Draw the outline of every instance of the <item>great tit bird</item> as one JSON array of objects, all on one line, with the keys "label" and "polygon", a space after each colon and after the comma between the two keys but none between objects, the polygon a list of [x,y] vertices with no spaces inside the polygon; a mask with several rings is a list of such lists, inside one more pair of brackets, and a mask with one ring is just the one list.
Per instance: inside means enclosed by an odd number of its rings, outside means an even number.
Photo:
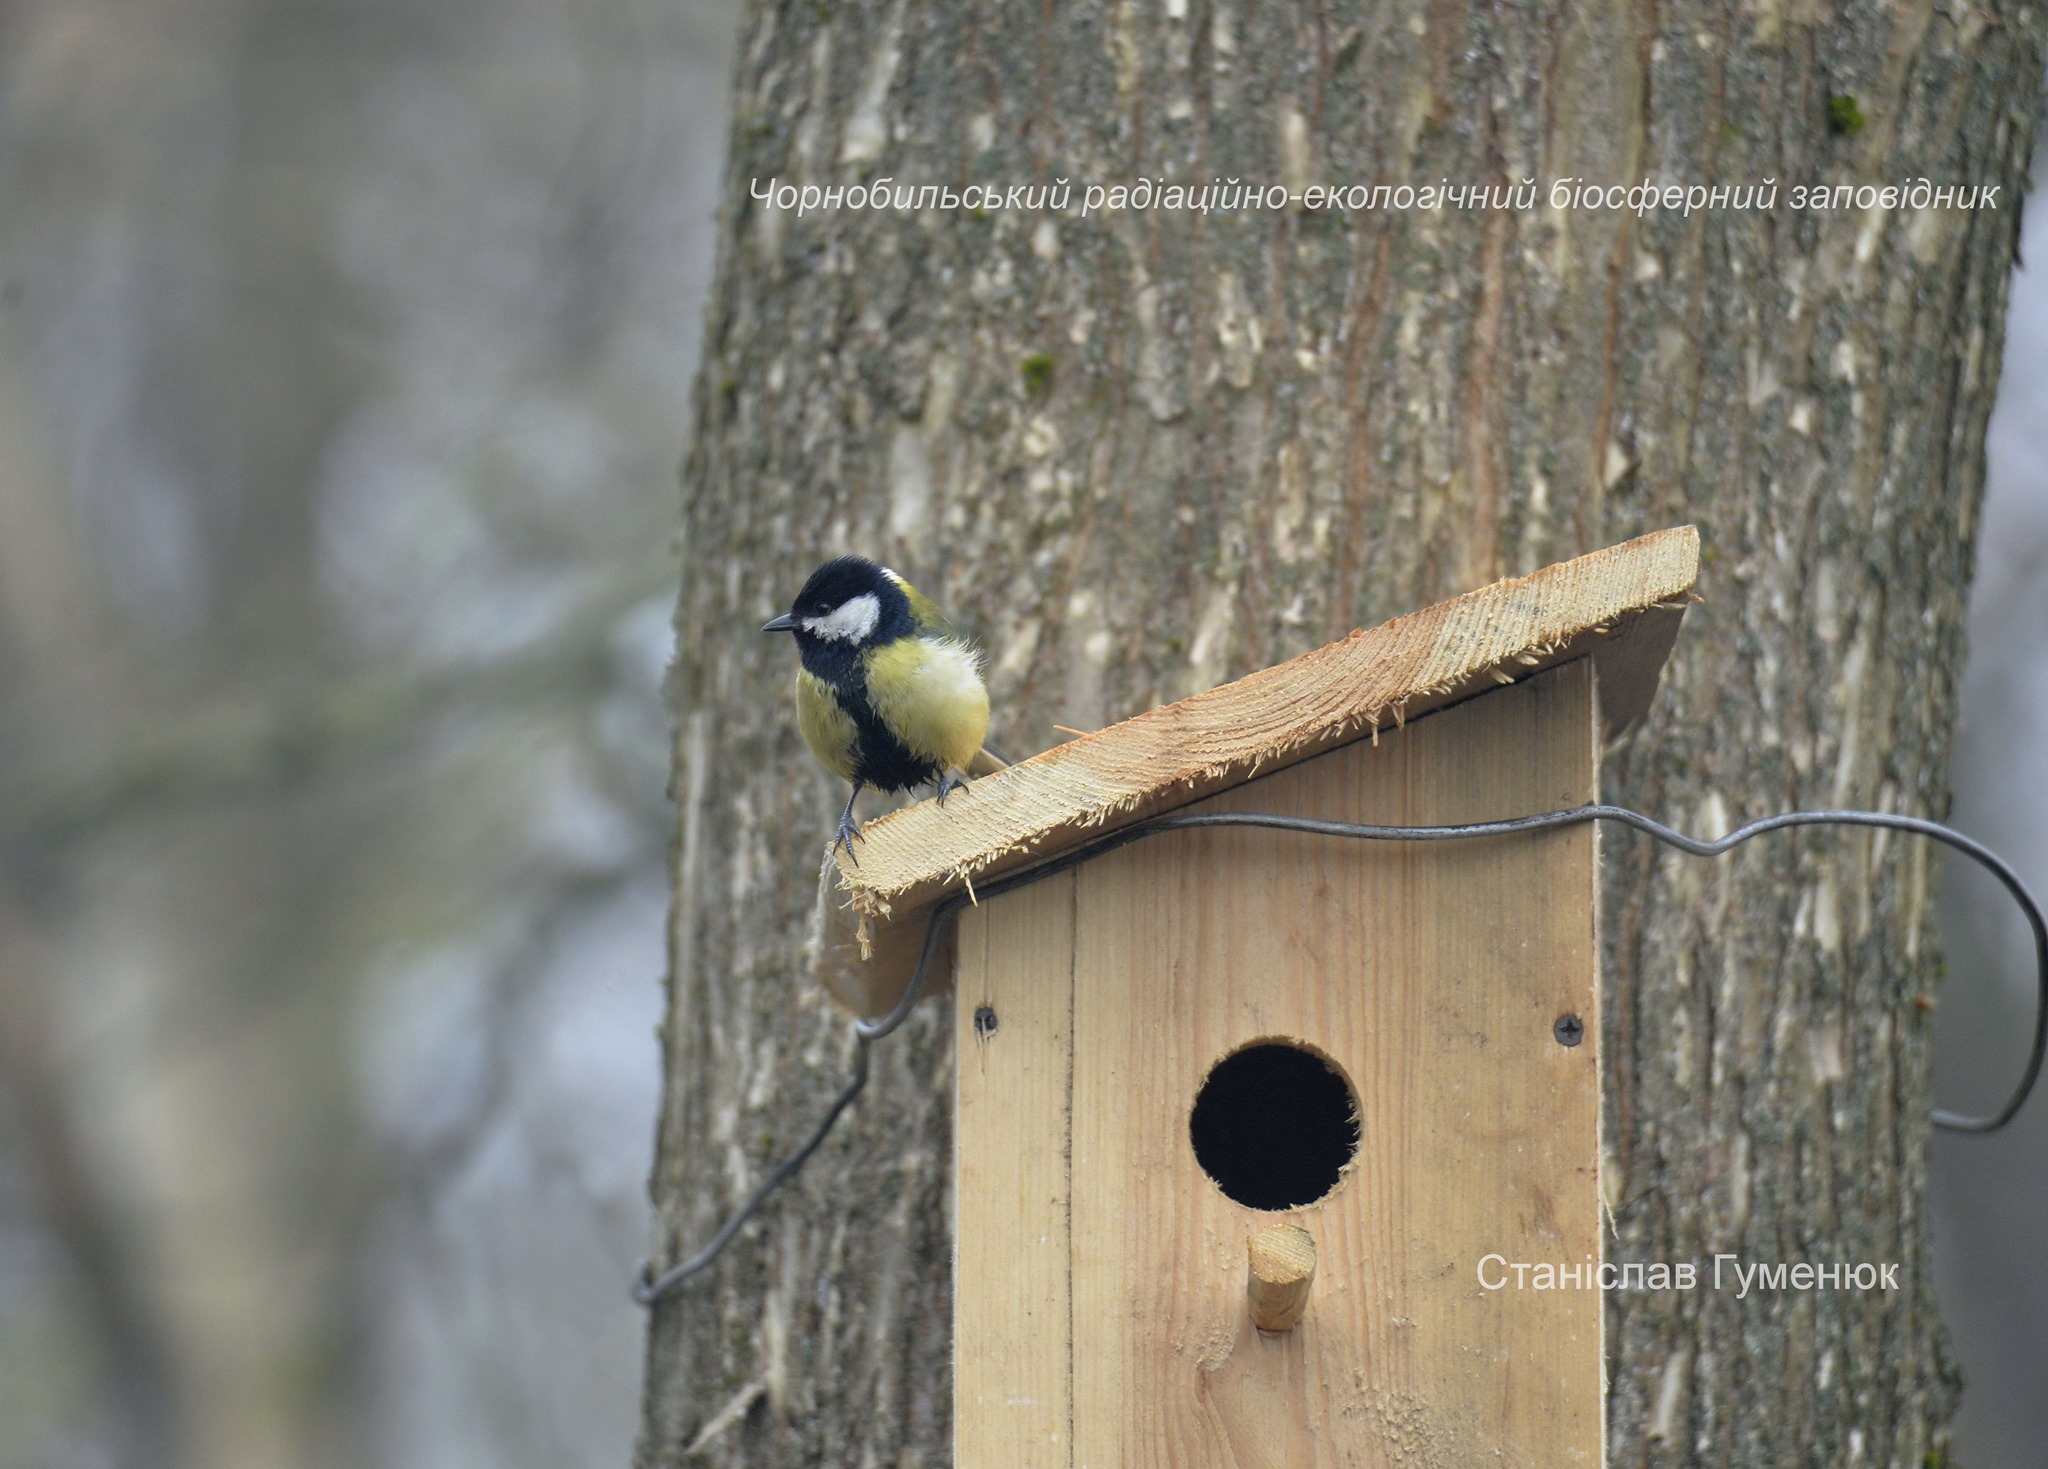
[{"label": "great tit bird", "polygon": [[811,574],[788,612],[765,623],[763,631],[793,633],[802,660],[795,682],[799,726],[809,748],[827,769],[853,787],[838,823],[833,851],[860,838],[853,802],[865,786],[892,793],[935,783],[940,804],[977,762],[990,717],[979,651],[955,632],[936,607],[898,574],[856,555],[827,561]]}]

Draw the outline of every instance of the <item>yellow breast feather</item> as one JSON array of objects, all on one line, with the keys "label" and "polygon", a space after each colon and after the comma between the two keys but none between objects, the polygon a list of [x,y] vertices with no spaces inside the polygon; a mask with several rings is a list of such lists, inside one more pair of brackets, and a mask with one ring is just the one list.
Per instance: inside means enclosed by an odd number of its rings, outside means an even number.
[{"label": "yellow breast feather", "polygon": [[964,770],[981,748],[989,720],[988,696],[980,676],[980,660],[972,646],[953,638],[908,637],[872,650],[866,657],[867,696],[876,713],[906,747],[945,770]]},{"label": "yellow breast feather", "polygon": [[839,779],[849,781],[854,779],[858,729],[853,719],[841,706],[827,683],[800,668],[796,676],[796,698],[799,726],[806,743],[818,760]]}]

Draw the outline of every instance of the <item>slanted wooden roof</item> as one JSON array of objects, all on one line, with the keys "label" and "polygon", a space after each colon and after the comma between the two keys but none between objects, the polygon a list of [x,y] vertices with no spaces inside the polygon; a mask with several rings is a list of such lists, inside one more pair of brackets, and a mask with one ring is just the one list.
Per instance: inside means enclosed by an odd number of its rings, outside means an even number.
[{"label": "slanted wooden roof", "polygon": [[1250,778],[1392,728],[1412,718],[1584,655],[1598,664],[1604,722],[1610,738],[1645,713],[1697,575],[1698,535],[1687,525],[1643,537],[1454,598],[1051,749],[979,780],[947,802],[923,801],[866,824],[856,866],[841,852],[837,872],[860,926],[870,966],[903,973],[862,975],[842,998],[865,1012],[901,988],[933,904],[968,881],[1001,876]]}]

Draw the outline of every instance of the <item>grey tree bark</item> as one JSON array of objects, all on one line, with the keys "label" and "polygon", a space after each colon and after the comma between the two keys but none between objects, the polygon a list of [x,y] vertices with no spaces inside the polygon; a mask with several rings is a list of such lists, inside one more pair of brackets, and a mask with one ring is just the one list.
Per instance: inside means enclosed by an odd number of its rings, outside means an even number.
[{"label": "grey tree bark", "polygon": [[[1775,810],[1831,803],[1940,814],[1987,416],[2044,60],[2038,9],[1605,3],[1362,8],[1172,0],[1163,6],[755,5],[742,47],[721,250],[685,483],[675,696],[679,822],[666,1088],[653,1184],[661,1255],[690,1250],[818,1113],[850,1064],[845,1021],[816,991],[814,877],[837,797],[801,748],[787,705],[788,651],[753,631],[824,555],[857,548],[897,564],[988,645],[997,743],[1022,752],[1275,661],[1414,606],[1653,528],[1694,520],[1707,542],[1702,591],[1649,722],[1609,756],[1608,797],[1702,832]],[[1798,836],[1704,867],[1616,836],[1607,843],[1610,1250],[1616,1260],[1898,1263],[1892,1294],[1620,1293],[1609,1299],[1611,1458],[1622,1465],[1934,1463],[1958,1387],[1931,1296],[1924,1191],[1934,947],[1929,853],[1899,838]],[[640,1464],[942,1464],[948,1445],[948,1023],[935,1006],[880,1050],[875,1084],[829,1147],[714,1270],[653,1313]],[[1180,183],[1536,185],[1534,208],[1079,212],[1084,186]],[[779,210],[749,196],[772,177],[797,185],[1072,185],[1070,210]],[[1549,207],[1552,179],[1777,186],[1772,208],[1637,212]],[[1793,186],[1917,179],[2000,187],[1997,209],[1793,209]]]}]

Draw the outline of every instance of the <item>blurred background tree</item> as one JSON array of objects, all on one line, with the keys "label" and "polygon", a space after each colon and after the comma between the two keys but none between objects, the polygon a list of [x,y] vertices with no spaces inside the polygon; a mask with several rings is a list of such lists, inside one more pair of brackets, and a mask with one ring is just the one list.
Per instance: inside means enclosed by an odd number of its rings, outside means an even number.
[{"label": "blurred background tree", "polygon": [[[713,0],[0,0],[0,1467],[620,1465],[629,1455],[646,1327],[623,1287],[644,1250],[671,825],[660,675],[669,655],[676,495],[725,148],[735,4]],[[2048,670],[2035,653],[2048,587],[2048,501],[2040,470],[2048,315],[2036,274],[2018,275],[1956,768],[1957,812],[2048,884],[2038,752],[2048,729]],[[2048,1353],[2041,1219],[2048,1218],[2048,1132],[2038,1109],[2010,1143],[1936,1140],[1940,1302],[1968,1370],[1957,1455],[1976,1465],[2032,1464],[2048,1423],[2031,1371]],[[2026,1000],[2003,913],[1962,892],[1943,1001],[1942,1100],[1980,1106],[2006,1081]],[[742,1236],[733,1259],[790,1262],[833,1210],[797,1194]],[[777,840],[805,856],[832,802],[786,734],[774,760],[795,793]],[[720,1143],[736,1176],[764,1165],[779,1143],[753,1098]],[[1079,661],[1040,702],[1120,713]],[[750,572],[748,616],[772,611],[796,565]],[[2015,988],[1977,1036],[1955,1014],[1997,980]],[[806,1069],[835,1075],[837,1031],[820,1012]],[[1052,342],[1046,389],[1071,391],[1076,349]],[[1220,678],[1252,652],[1210,640]],[[757,1065],[764,1100],[798,1073]],[[938,1096],[943,1062],[932,1071],[898,1095]],[[830,1259],[806,1286],[852,1288]],[[942,568],[946,536],[906,558]],[[777,700],[785,667],[750,667]],[[1151,128],[1181,127],[1162,92]]]},{"label": "blurred background tree", "polygon": [[727,4],[439,0],[20,0],[0,8],[0,1020],[0,1466],[619,1465],[632,1437],[640,1322],[624,1286],[646,1242],[644,1183],[655,1082],[668,742],[657,690],[670,648],[676,467],[705,285],[733,15]]}]

